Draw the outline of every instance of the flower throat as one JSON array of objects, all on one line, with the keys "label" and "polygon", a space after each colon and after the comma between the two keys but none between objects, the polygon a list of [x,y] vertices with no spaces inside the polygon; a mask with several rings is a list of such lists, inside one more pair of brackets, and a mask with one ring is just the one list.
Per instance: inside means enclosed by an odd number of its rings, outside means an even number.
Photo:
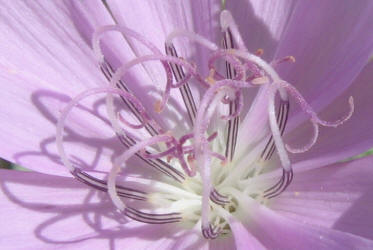
[{"label": "flower throat", "polygon": [[[281,63],[295,63],[295,57],[289,56],[268,63],[261,58],[263,50],[259,49],[254,53],[250,53],[243,42],[237,26],[229,11],[225,10],[220,13],[220,22],[222,33],[222,48],[195,32],[184,30],[175,30],[167,36],[163,52],[140,34],[124,26],[116,25],[104,26],[95,31],[92,45],[101,71],[107,80],[107,86],[87,90],[75,97],[71,101],[63,110],[57,125],[56,139],[59,153],[64,164],[76,179],[98,190],[107,192],[118,211],[124,215],[139,222],[153,224],[178,223],[182,226],[189,228],[200,225],[202,235],[209,240],[230,233],[228,221],[230,216],[241,216],[236,213],[242,197],[247,197],[263,204],[282,193],[291,183],[294,177],[292,166],[288,153],[302,153],[307,151],[316,143],[320,126],[337,127],[350,118],[354,108],[352,96],[349,100],[350,110],[346,116],[334,122],[322,121],[294,86],[280,78],[275,69]],[[63,144],[63,132],[67,115],[85,97],[105,93],[107,113],[113,129],[123,147],[123,153],[115,159],[106,181],[102,180],[73,165],[66,153]],[[133,67],[150,61],[159,62],[163,68],[166,82],[161,98],[154,103],[154,112],[148,112],[141,100],[134,95],[129,85],[123,79]],[[105,57],[100,48],[101,37],[108,32],[118,32],[146,47],[149,53],[138,57],[115,69]],[[282,137],[285,131],[289,116],[290,104],[289,96],[310,118],[314,132],[307,144],[298,149],[285,144]],[[164,127],[157,121],[167,118],[163,114],[168,107],[172,91],[179,91],[186,111],[188,130],[178,131]],[[160,173],[158,180],[143,178],[136,179],[145,189],[127,185],[129,177],[119,185],[116,179],[131,157],[136,157],[147,166]],[[209,52],[207,63],[209,74],[203,76],[199,71],[196,64],[187,59],[179,57],[174,39],[186,38],[192,43],[197,43]],[[253,120],[265,118],[263,124],[259,124],[260,139],[251,141],[247,146],[238,144],[240,134],[246,131],[242,119],[245,110],[249,110],[244,120]],[[245,97],[245,92],[258,91],[254,101],[250,106]],[[126,109],[118,111],[114,101],[114,95],[119,95]],[[145,208],[135,208],[132,201],[149,205]],[[266,178],[270,169],[278,179]],[[201,96],[198,102],[195,97],[195,89],[199,89]],[[259,137],[256,133],[246,138]],[[273,157],[276,150],[279,160]],[[279,173],[276,168],[283,169]]]}]

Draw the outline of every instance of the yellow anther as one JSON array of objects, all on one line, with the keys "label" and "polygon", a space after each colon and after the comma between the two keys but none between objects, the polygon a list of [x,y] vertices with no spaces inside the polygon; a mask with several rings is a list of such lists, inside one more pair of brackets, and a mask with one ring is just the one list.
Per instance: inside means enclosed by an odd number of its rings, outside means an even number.
[{"label": "yellow anther", "polygon": [[215,79],[209,76],[210,77],[208,77],[204,80],[211,85],[213,85],[215,83]]},{"label": "yellow anther", "polygon": [[258,56],[260,56],[264,54],[264,50],[261,48],[260,48],[256,50],[255,54]]},{"label": "yellow anther", "polygon": [[173,158],[173,156],[169,155],[167,157],[167,163],[170,163]]},{"label": "yellow anther", "polygon": [[189,164],[193,164],[195,160],[195,157],[193,155],[189,154],[187,157],[187,160]]},{"label": "yellow anther", "polygon": [[172,138],[173,134],[171,130],[169,130],[165,132],[164,135],[171,136]]},{"label": "yellow anther", "polygon": [[212,85],[217,81],[214,79],[215,71],[214,69],[210,69],[209,74],[207,78],[205,78],[205,81],[211,85]]},{"label": "yellow anther", "polygon": [[228,50],[227,48],[227,53],[230,54],[235,54],[235,49],[229,48]]},{"label": "yellow anther", "polygon": [[288,58],[286,59],[292,62],[293,63],[295,63],[296,60],[294,56],[289,56],[285,58]]},{"label": "yellow anther", "polygon": [[221,161],[220,165],[221,163],[221,166],[226,166],[229,161],[227,160],[229,159],[224,159],[226,160]]},{"label": "yellow anther", "polygon": [[161,106],[162,102],[161,100],[157,100],[154,105],[154,108],[155,112],[160,113],[161,113],[163,109],[162,108]]},{"label": "yellow anther", "polygon": [[263,77],[259,77],[252,80],[251,83],[257,85],[265,84],[269,82],[269,78],[266,76],[261,76]]}]

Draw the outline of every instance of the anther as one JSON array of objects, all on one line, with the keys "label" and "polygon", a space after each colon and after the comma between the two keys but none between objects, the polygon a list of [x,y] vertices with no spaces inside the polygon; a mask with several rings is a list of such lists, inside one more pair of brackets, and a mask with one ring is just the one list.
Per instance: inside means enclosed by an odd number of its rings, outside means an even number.
[{"label": "anther", "polygon": [[264,54],[264,50],[261,48],[260,48],[256,50],[255,54],[258,56],[262,56]]},{"label": "anther", "polygon": [[208,84],[213,85],[216,81],[214,77],[215,75],[215,71],[216,73],[215,68],[214,70],[213,68],[209,70],[209,74],[205,79],[205,80]]},{"label": "anther", "polygon": [[160,113],[161,113],[162,109],[161,107],[162,105],[162,101],[161,100],[157,100],[154,105],[154,108],[155,112]]},{"label": "anther", "polygon": [[270,82],[269,78],[266,76],[260,76],[262,77],[253,78],[255,79],[251,80],[251,83],[255,85],[261,85],[266,84]]},{"label": "anther", "polygon": [[294,56],[286,56],[286,57],[279,59],[275,60],[272,62],[271,63],[272,66],[275,67],[280,64],[283,63],[287,62],[294,63],[296,62],[296,60]]},{"label": "anther", "polygon": [[195,158],[193,154],[189,154],[187,157],[187,159],[188,163],[194,166],[195,166]]}]

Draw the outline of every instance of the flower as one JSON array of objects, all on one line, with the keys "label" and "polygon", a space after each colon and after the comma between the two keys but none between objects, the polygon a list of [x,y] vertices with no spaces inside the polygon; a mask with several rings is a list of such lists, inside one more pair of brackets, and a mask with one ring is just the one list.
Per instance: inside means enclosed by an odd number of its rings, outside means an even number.
[{"label": "flower", "polygon": [[[1,77],[4,88],[1,94],[2,140],[8,142],[0,151],[2,157],[18,162],[36,172],[21,172],[2,170],[1,221],[9,227],[1,233],[7,247],[15,249],[45,248],[65,244],[70,248],[159,248],[270,249],[368,249],[372,247],[372,218],[370,210],[372,181],[371,157],[341,163],[340,161],[364,151],[372,145],[371,97],[372,63],[368,62],[373,46],[373,37],[368,31],[373,25],[371,14],[373,5],[370,1],[349,2],[331,1],[275,1],[227,2],[226,11],[221,11],[220,2],[184,2],[180,4],[173,1],[159,3],[110,1],[106,2],[45,1],[33,2],[10,1],[2,4],[2,18]],[[96,94],[105,94],[105,99],[89,99]],[[337,122],[325,122],[318,117],[324,117]],[[309,120],[313,126],[314,135],[310,135]],[[336,127],[319,129],[319,125]],[[213,43],[222,41],[222,48]]]}]

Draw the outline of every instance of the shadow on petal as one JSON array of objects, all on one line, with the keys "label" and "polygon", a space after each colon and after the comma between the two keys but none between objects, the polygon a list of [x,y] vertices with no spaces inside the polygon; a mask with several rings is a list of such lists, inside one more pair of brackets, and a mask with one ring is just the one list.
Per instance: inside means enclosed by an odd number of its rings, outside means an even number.
[{"label": "shadow on petal", "polygon": [[[10,216],[9,220],[17,222],[20,226],[25,227],[25,231],[18,237],[20,241],[27,233],[33,233],[36,239],[49,244],[71,244],[97,239],[110,246],[115,246],[115,241],[125,240],[129,242],[134,241],[147,242],[149,243],[162,239],[173,241],[178,237],[183,238],[185,234],[178,225],[149,225],[135,222],[127,219],[122,215],[116,212],[107,195],[103,193],[89,190],[79,183],[69,178],[64,177],[50,176],[31,172],[5,171],[2,172],[1,189],[4,196],[7,201],[2,203],[7,207],[11,207],[15,218],[10,214],[3,216]],[[8,232],[14,234],[19,232],[12,232],[14,224],[9,225]],[[27,231],[30,227],[34,232]]]}]

